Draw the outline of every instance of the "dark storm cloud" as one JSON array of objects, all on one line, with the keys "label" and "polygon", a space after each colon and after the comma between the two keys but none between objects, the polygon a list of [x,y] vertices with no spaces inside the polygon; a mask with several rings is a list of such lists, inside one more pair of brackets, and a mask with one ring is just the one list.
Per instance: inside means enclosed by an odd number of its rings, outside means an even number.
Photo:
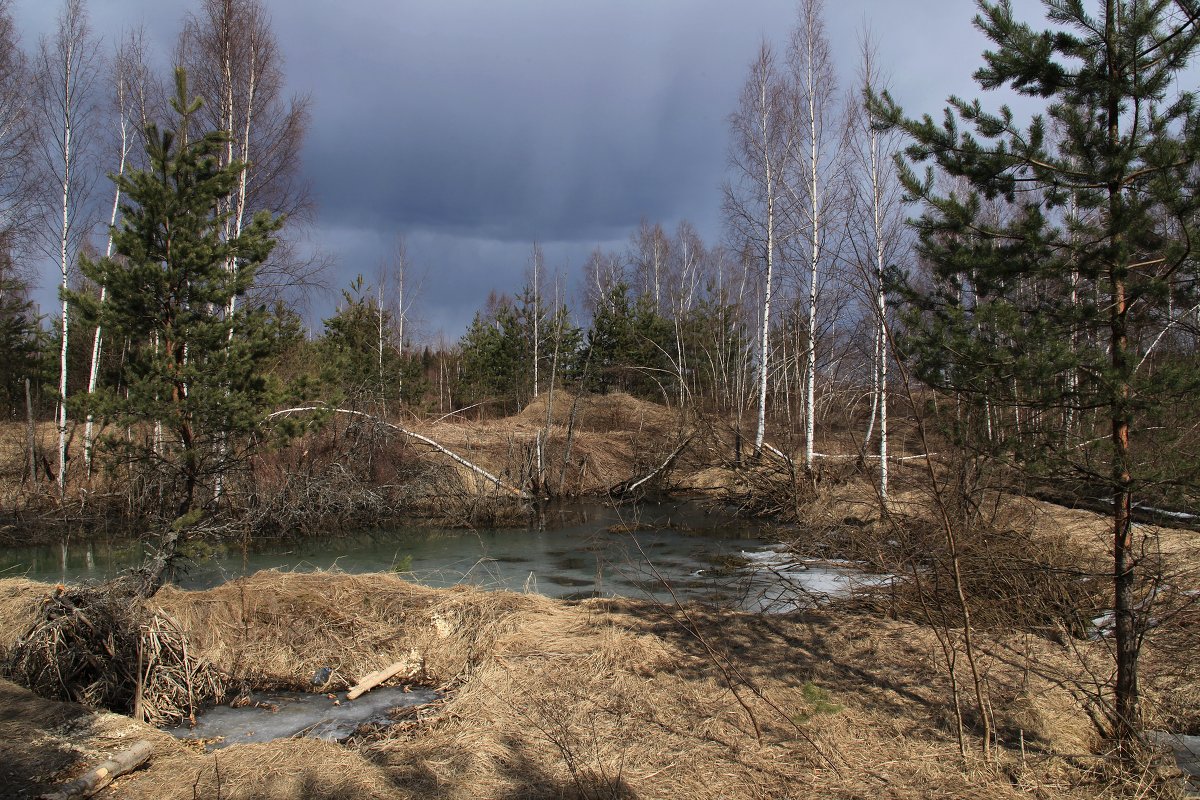
[{"label": "dark storm cloud", "polygon": [[[378,17],[366,42],[354,49],[319,50],[308,68],[315,77],[323,114],[347,123],[315,129],[307,153],[316,183],[329,189],[323,206],[341,222],[388,224],[480,233],[502,239],[607,237],[613,230],[635,224],[641,216],[673,218],[681,215],[679,198],[710,194],[704,216],[712,217],[724,154],[724,120],[739,81],[746,48],[730,46],[730,14],[723,3],[525,3],[475,4],[473,13],[463,13],[461,4],[399,4]],[[740,39],[752,49],[762,23],[743,24]],[[332,36],[363,19],[335,19],[331,13]],[[301,15],[283,26],[308,24]],[[786,2],[774,7],[790,15]],[[341,82],[353,74],[352,88]]]},{"label": "dark storm cloud", "polygon": [[[417,310],[429,335],[442,328],[454,339],[492,289],[515,292],[522,282],[532,240],[543,242],[550,268],[566,268],[573,281],[593,246],[622,246],[642,217],[670,226],[689,218],[710,243],[722,236],[720,187],[725,174],[728,116],[762,37],[782,47],[797,12],[793,0],[471,0],[263,0],[273,18],[291,92],[311,98],[312,122],[304,152],[304,169],[312,184],[318,215],[309,239],[338,262],[329,284],[344,287],[357,273],[369,277],[404,233],[413,263],[427,272]],[[893,92],[909,111],[939,114],[947,94],[977,95],[969,74],[979,65],[983,37],[969,25],[974,5],[966,0],[927,0],[921,3],[845,0],[826,4],[828,33],[844,87],[852,79],[858,58],[857,36],[865,23],[878,36],[880,64],[893,73]],[[143,23],[165,73],[183,15],[200,4],[189,0],[90,0],[92,21],[110,49],[124,27]],[[52,26],[60,5],[52,0],[14,0],[13,9],[28,49]],[[1033,19],[1038,4],[1020,0],[1017,13]]]}]

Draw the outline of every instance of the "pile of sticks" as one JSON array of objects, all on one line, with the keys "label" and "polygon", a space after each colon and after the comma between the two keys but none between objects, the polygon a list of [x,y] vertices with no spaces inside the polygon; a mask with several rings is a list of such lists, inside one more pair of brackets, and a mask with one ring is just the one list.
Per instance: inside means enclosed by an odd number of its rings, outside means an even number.
[{"label": "pile of sticks", "polygon": [[189,651],[186,635],[175,621],[161,613],[149,613],[135,592],[122,582],[116,581],[93,587],[57,587],[46,599],[36,620],[10,651],[3,670],[9,677],[48,698],[78,702],[90,708],[129,713],[153,725],[176,724],[185,719],[194,720],[196,712],[224,695],[224,678],[214,667]]}]

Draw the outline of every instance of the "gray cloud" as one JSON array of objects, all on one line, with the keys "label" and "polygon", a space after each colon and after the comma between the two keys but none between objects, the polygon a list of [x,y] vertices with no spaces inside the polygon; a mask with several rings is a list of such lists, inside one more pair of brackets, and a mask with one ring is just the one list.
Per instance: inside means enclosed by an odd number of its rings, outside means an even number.
[{"label": "gray cloud", "polygon": [[[532,240],[545,242],[549,266],[569,266],[573,278],[595,244],[620,245],[643,216],[670,225],[689,218],[710,243],[721,237],[720,186],[725,174],[727,119],[759,41],[764,35],[781,45],[797,13],[792,0],[508,0],[502,3],[479,0],[263,0],[271,11],[291,90],[312,98],[313,121],[303,156],[318,204],[312,242],[338,260],[332,286],[345,286],[356,273],[371,274],[401,232],[407,236],[413,261],[428,272],[418,310],[429,336],[441,329],[455,339],[490,290],[519,289]],[[969,75],[979,64],[984,38],[971,27],[972,4],[958,0],[898,3],[879,0],[844,0],[827,6],[828,31],[844,82],[852,79],[858,56],[857,34],[865,22],[880,40],[880,62],[893,72],[894,95],[910,110],[939,114],[948,93],[977,94]],[[93,26],[111,42],[126,25],[144,22],[164,64],[190,1],[92,0]],[[58,4],[46,0],[14,0],[13,9],[28,47],[52,27]],[[1020,0],[1017,11],[1033,19],[1039,4]]]}]

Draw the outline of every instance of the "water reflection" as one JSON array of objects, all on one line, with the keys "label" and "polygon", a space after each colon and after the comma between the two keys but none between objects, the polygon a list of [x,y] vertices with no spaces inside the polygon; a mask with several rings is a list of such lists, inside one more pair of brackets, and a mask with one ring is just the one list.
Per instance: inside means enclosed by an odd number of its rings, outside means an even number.
[{"label": "water reflection", "polygon": [[[767,528],[683,501],[618,508],[598,503],[561,505],[541,510],[536,528],[467,531],[418,526],[356,532],[345,536],[245,543],[196,543],[175,582],[186,588],[205,588],[266,568],[294,570],[336,569],[351,573],[395,571],[432,586],[469,584],[571,598],[609,595],[690,599],[717,599],[731,596],[730,577],[744,561],[744,551],[757,551],[766,546]],[[145,548],[138,542],[99,539],[83,542],[68,540],[49,547],[8,549],[0,553],[0,576],[22,575],[50,582],[74,582],[106,579],[140,563]]]}]

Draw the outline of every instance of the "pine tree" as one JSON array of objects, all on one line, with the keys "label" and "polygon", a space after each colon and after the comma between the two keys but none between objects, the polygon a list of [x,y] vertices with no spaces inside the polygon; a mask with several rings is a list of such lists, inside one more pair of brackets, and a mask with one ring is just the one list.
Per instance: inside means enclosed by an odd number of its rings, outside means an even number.
[{"label": "pine tree", "polygon": [[419,400],[426,387],[420,360],[404,356],[397,345],[400,333],[393,312],[381,307],[371,288],[365,287],[360,275],[343,294],[343,298],[334,316],[324,320],[325,333],[316,343],[321,381],[332,391],[327,398],[332,404],[373,411],[385,416],[389,408],[395,408],[398,403],[412,404]]},{"label": "pine tree", "polygon": [[[1136,501],[1163,487],[1157,470],[1170,463],[1172,486],[1196,499],[1195,450],[1186,445],[1187,425],[1162,425],[1163,414],[1189,414],[1200,385],[1194,347],[1172,349],[1171,334],[1194,324],[1200,275],[1196,256],[1198,198],[1195,166],[1200,156],[1200,117],[1184,71],[1200,43],[1200,4],[1193,0],[1103,1],[1096,16],[1087,13],[1081,0],[1043,0],[1051,27],[1043,32],[1014,19],[1009,2],[980,2],[976,24],[994,44],[976,78],[985,91],[1003,86],[1047,104],[1024,128],[1006,106],[991,114],[978,103],[951,97],[943,122],[907,118],[885,93],[872,104],[880,121],[901,127],[914,141],[900,165],[907,192],[926,205],[917,225],[923,256],[934,272],[924,288],[901,286],[910,310],[903,350],[922,380],[978,402],[974,438],[1042,480],[1066,489],[1093,491],[1112,504],[1116,679],[1113,730],[1122,742],[1130,742],[1139,726],[1138,653],[1149,617],[1136,576],[1139,563],[1130,514]],[[940,174],[959,180],[951,192],[938,190],[932,165],[919,175],[913,165],[932,160]]]},{"label": "pine tree", "polygon": [[24,383],[26,379],[38,385],[49,378],[48,365],[44,356],[45,336],[38,323],[33,304],[29,299],[27,286],[15,273],[11,261],[6,254],[0,253],[0,408],[12,415],[17,415],[24,406]]},{"label": "pine tree", "polygon": [[[160,465],[168,470],[181,516],[202,504],[198,489],[246,456],[272,397],[272,384],[263,365],[293,332],[294,320],[261,308],[240,307],[230,316],[230,299],[244,293],[253,283],[256,269],[269,255],[280,220],[263,211],[235,237],[224,239],[221,203],[238,180],[244,164],[220,165],[219,155],[228,134],[213,131],[192,139],[189,122],[202,103],[188,98],[186,73],[179,69],[172,106],[177,116],[174,130],[161,131],[153,124],[146,129],[148,168],[115,177],[125,199],[121,227],[114,232],[115,258],[81,259],[82,273],[108,290],[104,305],[81,293],[71,295],[89,321],[130,342],[124,373],[125,394],[110,390],[94,395],[94,412],[112,422],[138,430],[141,437],[109,437],[106,446],[128,448],[126,456],[145,466]],[[236,259],[238,270],[227,270],[229,259]],[[150,429],[163,431],[161,442]]]},{"label": "pine tree", "polygon": [[669,402],[677,393],[669,389],[675,374],[667,354],[675,351],[673,326],[655,310],[655,300],[652,294],[643,294],[635,300],[630,297],[629,285],[618,281],[597,311],[592,327],[587,335],[581,360],[587,364],[586,389],[603,393],[615,390]]}]

